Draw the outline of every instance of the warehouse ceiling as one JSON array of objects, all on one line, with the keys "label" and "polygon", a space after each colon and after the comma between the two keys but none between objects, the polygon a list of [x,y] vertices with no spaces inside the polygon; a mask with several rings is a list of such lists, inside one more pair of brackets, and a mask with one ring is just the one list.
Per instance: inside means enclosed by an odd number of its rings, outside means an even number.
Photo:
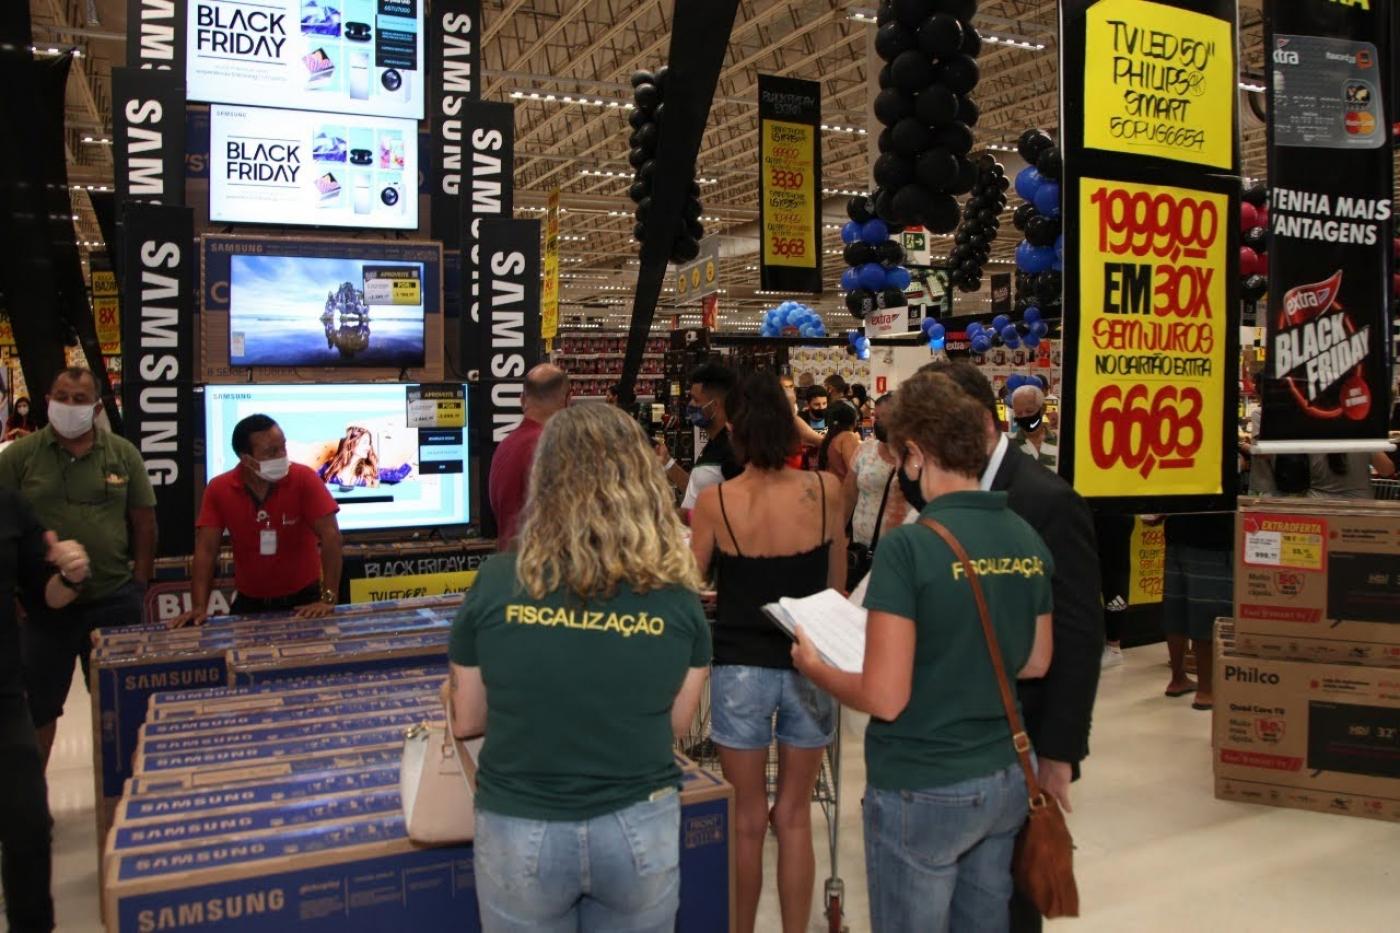
[{"label": "warehouse ceiling", "polygon": [[[627,322],[637,264],[627,177],[629,77],[634,70],[661,67],[669,50],[672,0],[483,0],[483,97],[516,104],[516,215],[537,218],[551,189],[562,190],[562,316],[565,323],[621,330]],[[742,0],[698,161],[706,231],[723,237],[721,313],[724,327],[756,330],[760,310],[786,298],[757,292],[757,80],[760,72],[820,81],[823,95],[823,186],[828,194],[824,239],[826,294],[809,301],[835,323],[847,321],[838,289],[843,193],[868,188],[868,131],[880,129],[866,111],[869,50],[876,0]],[[38,56],[77,51],[67,95],[69,169],[79,242],[100,245],[100,235],[86,198],[86,186],[110,186],[110,68],[123,63],[126,0],[30,0]],[[987,42],[980,60],[982,80],[974,95],[984,114],[976,130],[978,147],[1008,147],[1030,125],[1056,130],[1058,54],[1055,0],[982,0],[976,22],[982,34],[1009,41]],[[1242,83],[1262,82],[1262,28],[1257,0],[1241,2]],[[1263,177],[1263,125],[1250,113],[1248,92],[1242,92],[1244,174]],[[1015,243],[1007,225],[992,255],[1007,262]]]}]

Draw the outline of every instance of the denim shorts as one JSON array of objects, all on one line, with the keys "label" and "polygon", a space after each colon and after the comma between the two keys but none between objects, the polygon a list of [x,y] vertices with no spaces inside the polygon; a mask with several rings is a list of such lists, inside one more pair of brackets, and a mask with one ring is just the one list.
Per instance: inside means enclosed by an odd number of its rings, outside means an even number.
[{"label": "denim shorts", "polygon": [[675,929],[680,893],[680,796],[672,792],[594,819],[578,822],[533,820],[505,816],[477,809],[474,851],[477,892],[483,933],[571,933],[600,931],[628,931],[632,933],[669,933]]},{"label": "denim shorts", "polygon": [[835,734],[837,706],[833,699],[796,671],[737,665],[716,665],[711,672],[711,738],[718,745],[737,750],[767,749],[775,737],[780,744],[801,749],[817,749],[830,744]]},{"label": "denim shorts", "polygon": [[1195,641],[1211,641],[1215,619],[1233,615],[1233,552],[1172,545],[1166,549],[1163,612],[1164,633],[1185,635]]}]

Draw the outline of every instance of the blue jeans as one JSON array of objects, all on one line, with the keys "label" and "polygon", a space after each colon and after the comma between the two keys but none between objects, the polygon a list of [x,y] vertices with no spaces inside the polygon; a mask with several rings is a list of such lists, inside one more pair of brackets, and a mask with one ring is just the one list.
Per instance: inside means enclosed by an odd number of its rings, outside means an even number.
[{"label": "blue jeans", "polygon": [[582,822],[528,820],[477,810],[474,849],[477,892],[483,933],[575,933],[579,931],[612,931],[642,933],[674,930],[679,903],[680,805],[676,792],[659,799],[641,802],[616,812]]},{"label": "blue jeans", "polygon": [[711,738],[717,745],[736,750],[768,749],[776,736],[778,743],[801,749],[824,748],[833,741],[836,724],[836,704],[834,699],[797,671],[737,665],[715,665],[711,672]]},{"label": "blue jeans", "polygon": [[1006,931],[1009,927],[1009,902],[1013,889],[1011,862],[1015,840],[1028,812],[1027,788],[1018,764],[1000,772],[948,786],[916,791],[885,791],[868,786],[863,802],[867,875],[873,933],[905,933],[909,931]]}]

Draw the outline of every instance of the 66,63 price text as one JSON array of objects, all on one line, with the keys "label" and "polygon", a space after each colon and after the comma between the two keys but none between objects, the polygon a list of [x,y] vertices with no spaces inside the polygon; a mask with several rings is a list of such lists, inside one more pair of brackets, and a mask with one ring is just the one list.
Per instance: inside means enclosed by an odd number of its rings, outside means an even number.
[{"label": "66,63 price text", "polygon": [[1192,469],[1205,438],[1202,424],[1203,398],[1201,391],[1193,387],[1180,388],[1171,384],[1152,387],[1139,383],[1125,390],[1118,384],[1102,386],[1094,396],[1089,417],[1089,447],[1096,466],[1105,472],[1120,466],[1137,471],[1145,480],[1156,470]]}]

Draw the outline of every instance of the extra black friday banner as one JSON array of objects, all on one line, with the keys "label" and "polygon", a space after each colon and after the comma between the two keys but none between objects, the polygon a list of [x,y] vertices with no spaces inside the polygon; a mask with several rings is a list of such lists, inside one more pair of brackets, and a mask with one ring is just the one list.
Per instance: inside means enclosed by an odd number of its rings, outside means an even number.
[{"label": "extra black friday banner", "polygon": [[1234,0],[1069,0],[1061,5],[1062,206],[1064,221],[1065,413],[1061,420],[1060,470],[1081,494],[1103,509],[1132,513],[1211,511],[1234,507],[1238,332],[1238,57]]},{"label": "extra black friday banner", "polygon": [[196,353],[194,318],[197,256],[194,248],[192,211],[188,208],[129,202],[123,212],[122,259],[124,267],[122,314],[123,374],[122,386],[124,433],[140,452],[155,491],[162,530],[157,550],[160,556],[187,555],[193,550],[195,489],[194,465],[195,405],[193,386]]},{"label": "extra black friday banner", "polygon": [[758,82],[759,106],[759,133],[761,281],[762,289],[818,293],[822,292],[821,205],[821,85],[815,82],[760,74]]},{"label": "extra black friday banner", "polygon": [[247,104],[421,119],[424,114],[424,79],[423,0],[186,0],[186,86],[190,101]]},{"label": "extra black friday banner", "polygon": [[1384,440],[1389,426],[1391,360],[1389,306],[1392,259],[1392,119],[1389,5],[1378,3],[1341,5],[1323,0],[1288,0],[1265,3],[1269,106],[1269,285],[1266,329],[1268,360],[1259,384],[1263,406],[1260,439],[1266,443]]},{"label": "extra black friday banner", "polygon": [[210,220],[217,222],[414,230],[418,226],[418,165],[417,126],[413,120],[220,105],[210,107]]}]

